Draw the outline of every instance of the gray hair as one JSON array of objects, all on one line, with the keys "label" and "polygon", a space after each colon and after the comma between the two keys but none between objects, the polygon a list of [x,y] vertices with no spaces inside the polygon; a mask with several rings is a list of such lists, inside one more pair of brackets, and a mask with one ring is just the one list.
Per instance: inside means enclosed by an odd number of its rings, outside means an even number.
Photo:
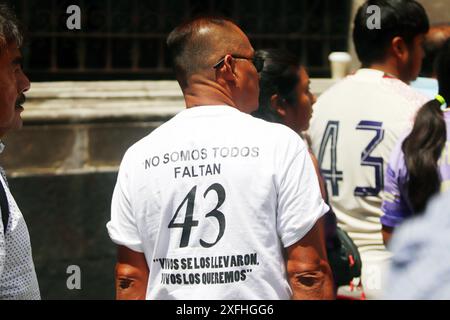
[{"label": "gray hair", "polygon": [[13,11],[5,4],[0,4],[0,48],[3,48],[9,44],[15,42],[19,48],[21,47],[23,42],[23,37],[19,23],[17,18]]}]

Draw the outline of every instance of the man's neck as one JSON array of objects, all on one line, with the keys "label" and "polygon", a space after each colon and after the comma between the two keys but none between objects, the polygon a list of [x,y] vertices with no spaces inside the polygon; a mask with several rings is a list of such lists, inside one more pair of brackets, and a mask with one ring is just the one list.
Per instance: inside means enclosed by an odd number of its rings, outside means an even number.
[{"label": "man's neck", "polygon": [[227,105],[238,108],[237,107],[230,94],[222,87],[213,81],[205,80],[205,81],[192,84],[182,90],[185,98],[186,107],[189,108],[197,106],[214,105]]},{"label": "man's neck", "polygon": [[407,84],[409,84],[409,79],[404,79],[400,73],[397,67],[396,67],[389,63],[375,63],[371,65],[367,67],[367,68],[376,70],[381,71],[390,76],[398,79],[406,83]]},{"label": "man's neck", "polygon": [[376,70],[381,71],[396,78],[400,78],[399,75],[399,73],[397,69],[385,64],[373,64],[368,67],[368,68]]}]

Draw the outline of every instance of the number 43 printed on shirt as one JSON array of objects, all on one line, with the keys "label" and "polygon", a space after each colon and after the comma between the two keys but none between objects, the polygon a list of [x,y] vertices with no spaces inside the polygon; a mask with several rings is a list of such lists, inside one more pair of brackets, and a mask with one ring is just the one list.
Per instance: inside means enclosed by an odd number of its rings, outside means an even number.
[{"label": "number 43 printed on shirt", "polygon": [[[193,219],[194,208],[197,190],[197,186],[194,186],[189,192],[177,209],[173,217],[168,226],[168,228],[181,228],[182,232],[180,244],[180,248],[187,247],[189,243],[191,231],[192,227],[198,227],[199,221]],[[221,207],[225,200],[226,196],[225,190],[221,184],[215,183],[210,186],[203,194],[203,198],[206,198],[209,192],[214,191],[217,193],[218,202],[215,209],[204,215],[205,219],[212,218],[217,219],[219,226],[219,231],[216,239],[212,244],[201,239],[200,240],[201,247],[209,248],[215,245],[221,239],[225,232],[226,222],[224,214],[218,210]],[[175,221],[181,210],[186,202],[187,202],[185,217],[183,223],[176,223]]]},{"label": "number 43 printed on shirt", "polygon": [[[382,127],[382,122],[369,121],[363,120],[356,126],[355,130],[363,130],[374,131],[375,135],[364,150],[362,150],[360,162],[362,166],[369,166],[374,168],[375,180],[375,186],[357,186],[354,190],[354,195],[362,197],[367,196],[376,196],[382,190],[384,181],[383,180],[383,159],[379,157],[370,156],[373,151],[384,138],[384,130]],[[331,183],[332,196],[339,196],[339,181],[343,181],[343,172],[337,169],[337,152],[336,148],[339,134],[339,121],[328,121],[321,143],[318,158],[320,169],[325,180]],[[330,168],[323,168],[323,163],[325,152],[330,143]]]}]

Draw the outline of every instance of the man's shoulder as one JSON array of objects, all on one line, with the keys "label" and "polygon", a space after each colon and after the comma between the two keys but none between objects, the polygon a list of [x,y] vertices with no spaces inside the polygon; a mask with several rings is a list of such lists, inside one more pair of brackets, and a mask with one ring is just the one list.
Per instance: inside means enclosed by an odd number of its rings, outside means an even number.
[{"label": "man's shoulder", "polygon": [[[228,123],[226,126],[226,139],[233,140],[233,136],[243,140],[259,141],[267,145],[271,144],[277,146],[292,145],[292,143],[302,143],[303,141],[298,134],[288,127],[282,124],[269,122],[242,112],[236,112],[233,116],[226,120]],[[189,139],[189,131],[183,131],[188,122],[176,116],[174,117],[153,130],[147,135],[130,146],[126,152],[124,157],[129,158],[133,158],[140,154],[149,150],[155,150],[170,144],[171,139],[175,139],[180,138],[179,134],[181,134],[183,139]],[[205,118],[205,128],[211,128],[212,124]],[[215,132],[216,135],[224,136],[225,135]]]},{"label": "man's shoulder", "polygon": [[337,95],[338,96],[341,96],[343,92],[350,90],[354,85],[354,77],[351,75],[335,83],[327,89],[319,96],[316,104],[320,104],[322,101],[330,99],[335,99]]},{"label": "man's shoulder", "polygon": [[407,105],[412,105],[416,108],[420,107],[430,100],[427,96],[417,90],[416,90],[409,85],[400,80],[393,78],[383,78],[382,82],[387,91],[392,94],[392,97],[396,97]]},{"label": "man's shoulder", "polygon": [[325,98],[330,98],[334,99],[343,93],[353,92],[353,93],[357,94],[359,90],[367,90],[378,94],[380,90],[384,94],[379,97],[397,97],[408,98],[409,100],[426,99],[427,97],[413,89],[411,86],[400,80],[374,70],[364,69],[366,70],[359,70],[356,74],[350,75],[334,84],[319,97],[319,102]]},{"label": "man's shoulder", "polygon": [[255,128],[259,129],[261,133],[261,139],[268,140],[272,138],[276,144],[282,145],[284,143],[288,144],[292,142],[297,143],[302,143],[303,141],[298,133],[293,130],[287,126],[283,124],[270,122],[248,115],[252,119],[248,119],[254,124]]},{"label": "man's shoulder", "polygon": [[348,109],[348,111],[356,109],[362,111],[362,108],[370,109],[375,106],[380,114],[389,113],[395,114],[401,112],[414,112],[429,100],[426,96],[415,90],[405,83],[395,78],[385,77],[366,79],[355,76],[349,76],[331,87],[320,96],[314,107],[314,113],[321,117],[326,117],[329,112],[339,112],[340,115],[347,115],[343,108]]},{"label": "man's shoulder", "polygon": [[[283,124],[270,122],[256,117],[238,110],[233,110],[233,113],[227,113],[228,117],[216,117],[215,122],[211,122],[211,118],[205,118],[195,123],[200,127],[204,126],[208,130],[215,124],[220,123],[225,125],[223,126],[229,134],[237,134],[253,136],[258,134],[263,139],[271,135],[284,136],[298,136],[293,130]],[[165,138],[172,133],[179,130],[179,128],[186,126],[190,122],[189,118],[184,118],[180,112],[180,118],[178,115],[156,128],[148,135],[136,144],[144,144],[161,138]]]},{"label": "man's shoulder", "polygon": [[268,131],[282,135],[296,135],[294,131],[287,126],[283,124],[279,123],[271,122],[258,118],[255,117],[248,114],[243,114],[243,121],[247,121],[251,124],[256,128],[261,130]]},{"label": "man's shoulder", "polygon": [[180,129],[177,117],[178,115],[177,113],[175,116],[151,130],[148,134],[143,137],[135,142],[128,148],[127,152],[130,153],[136,152],[142,149],[146,149],[150,146],[154,145],[156,143],[161,142],[165,142],[169,141],[173,134],[175,130]]},{"label": "man's shoulder", "polygon": [[304,143],[299,134],[284,124],[271,122],[252,116],[252,115],[240,112],[238,116],[232,124],[232,129],[234,125],[239,126],[236,131],[240,135],[245,135],[253,141],[258,140],[266,145],[277,149],[288,148],[292,148],[299,143],[302,148]]},{"label": "man's shoulder", "polygon": [[157,137],[163,132],[160,132],[163,126],[167,125],[167,122],[162,124],[158,127],[154,129],[145,136],[131,144],[125,152],[123,156],[122,162],[125,162],[138,156],[147,150],[151,150],[151,149],[159,139]]},{"label": "man's shoulder", "polygon": [[373,91],[374,85],[373,83],[368,83],[361,81],[354,75],[350,75],[345,78],[335,83],[321,94],[318,98],[313,108],[315,117],[327,117],[330,111],[342,113],[344,107],[346,108],[354,106],[358,107],[362,104],[361,100],[365,98],[368,92]]}]

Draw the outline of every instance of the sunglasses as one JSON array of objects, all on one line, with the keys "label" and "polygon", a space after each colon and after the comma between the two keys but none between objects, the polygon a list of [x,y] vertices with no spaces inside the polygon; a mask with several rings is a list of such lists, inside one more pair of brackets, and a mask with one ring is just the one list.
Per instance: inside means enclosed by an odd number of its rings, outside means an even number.
[{"label": "sunglasses", "polygon": [[[264,59],[260,57],[256,56],[252,58],[249,58],[241,56],[235,55],[230,55],[235,59],[239,59],[248,60],[252,62],[255,67],[255,68],[258,73],[261,72],[264,66]],[[223,63],[225,59],[225,57],[224,57],[218,61],[213,67],[215,69],[221,66]]]}]

